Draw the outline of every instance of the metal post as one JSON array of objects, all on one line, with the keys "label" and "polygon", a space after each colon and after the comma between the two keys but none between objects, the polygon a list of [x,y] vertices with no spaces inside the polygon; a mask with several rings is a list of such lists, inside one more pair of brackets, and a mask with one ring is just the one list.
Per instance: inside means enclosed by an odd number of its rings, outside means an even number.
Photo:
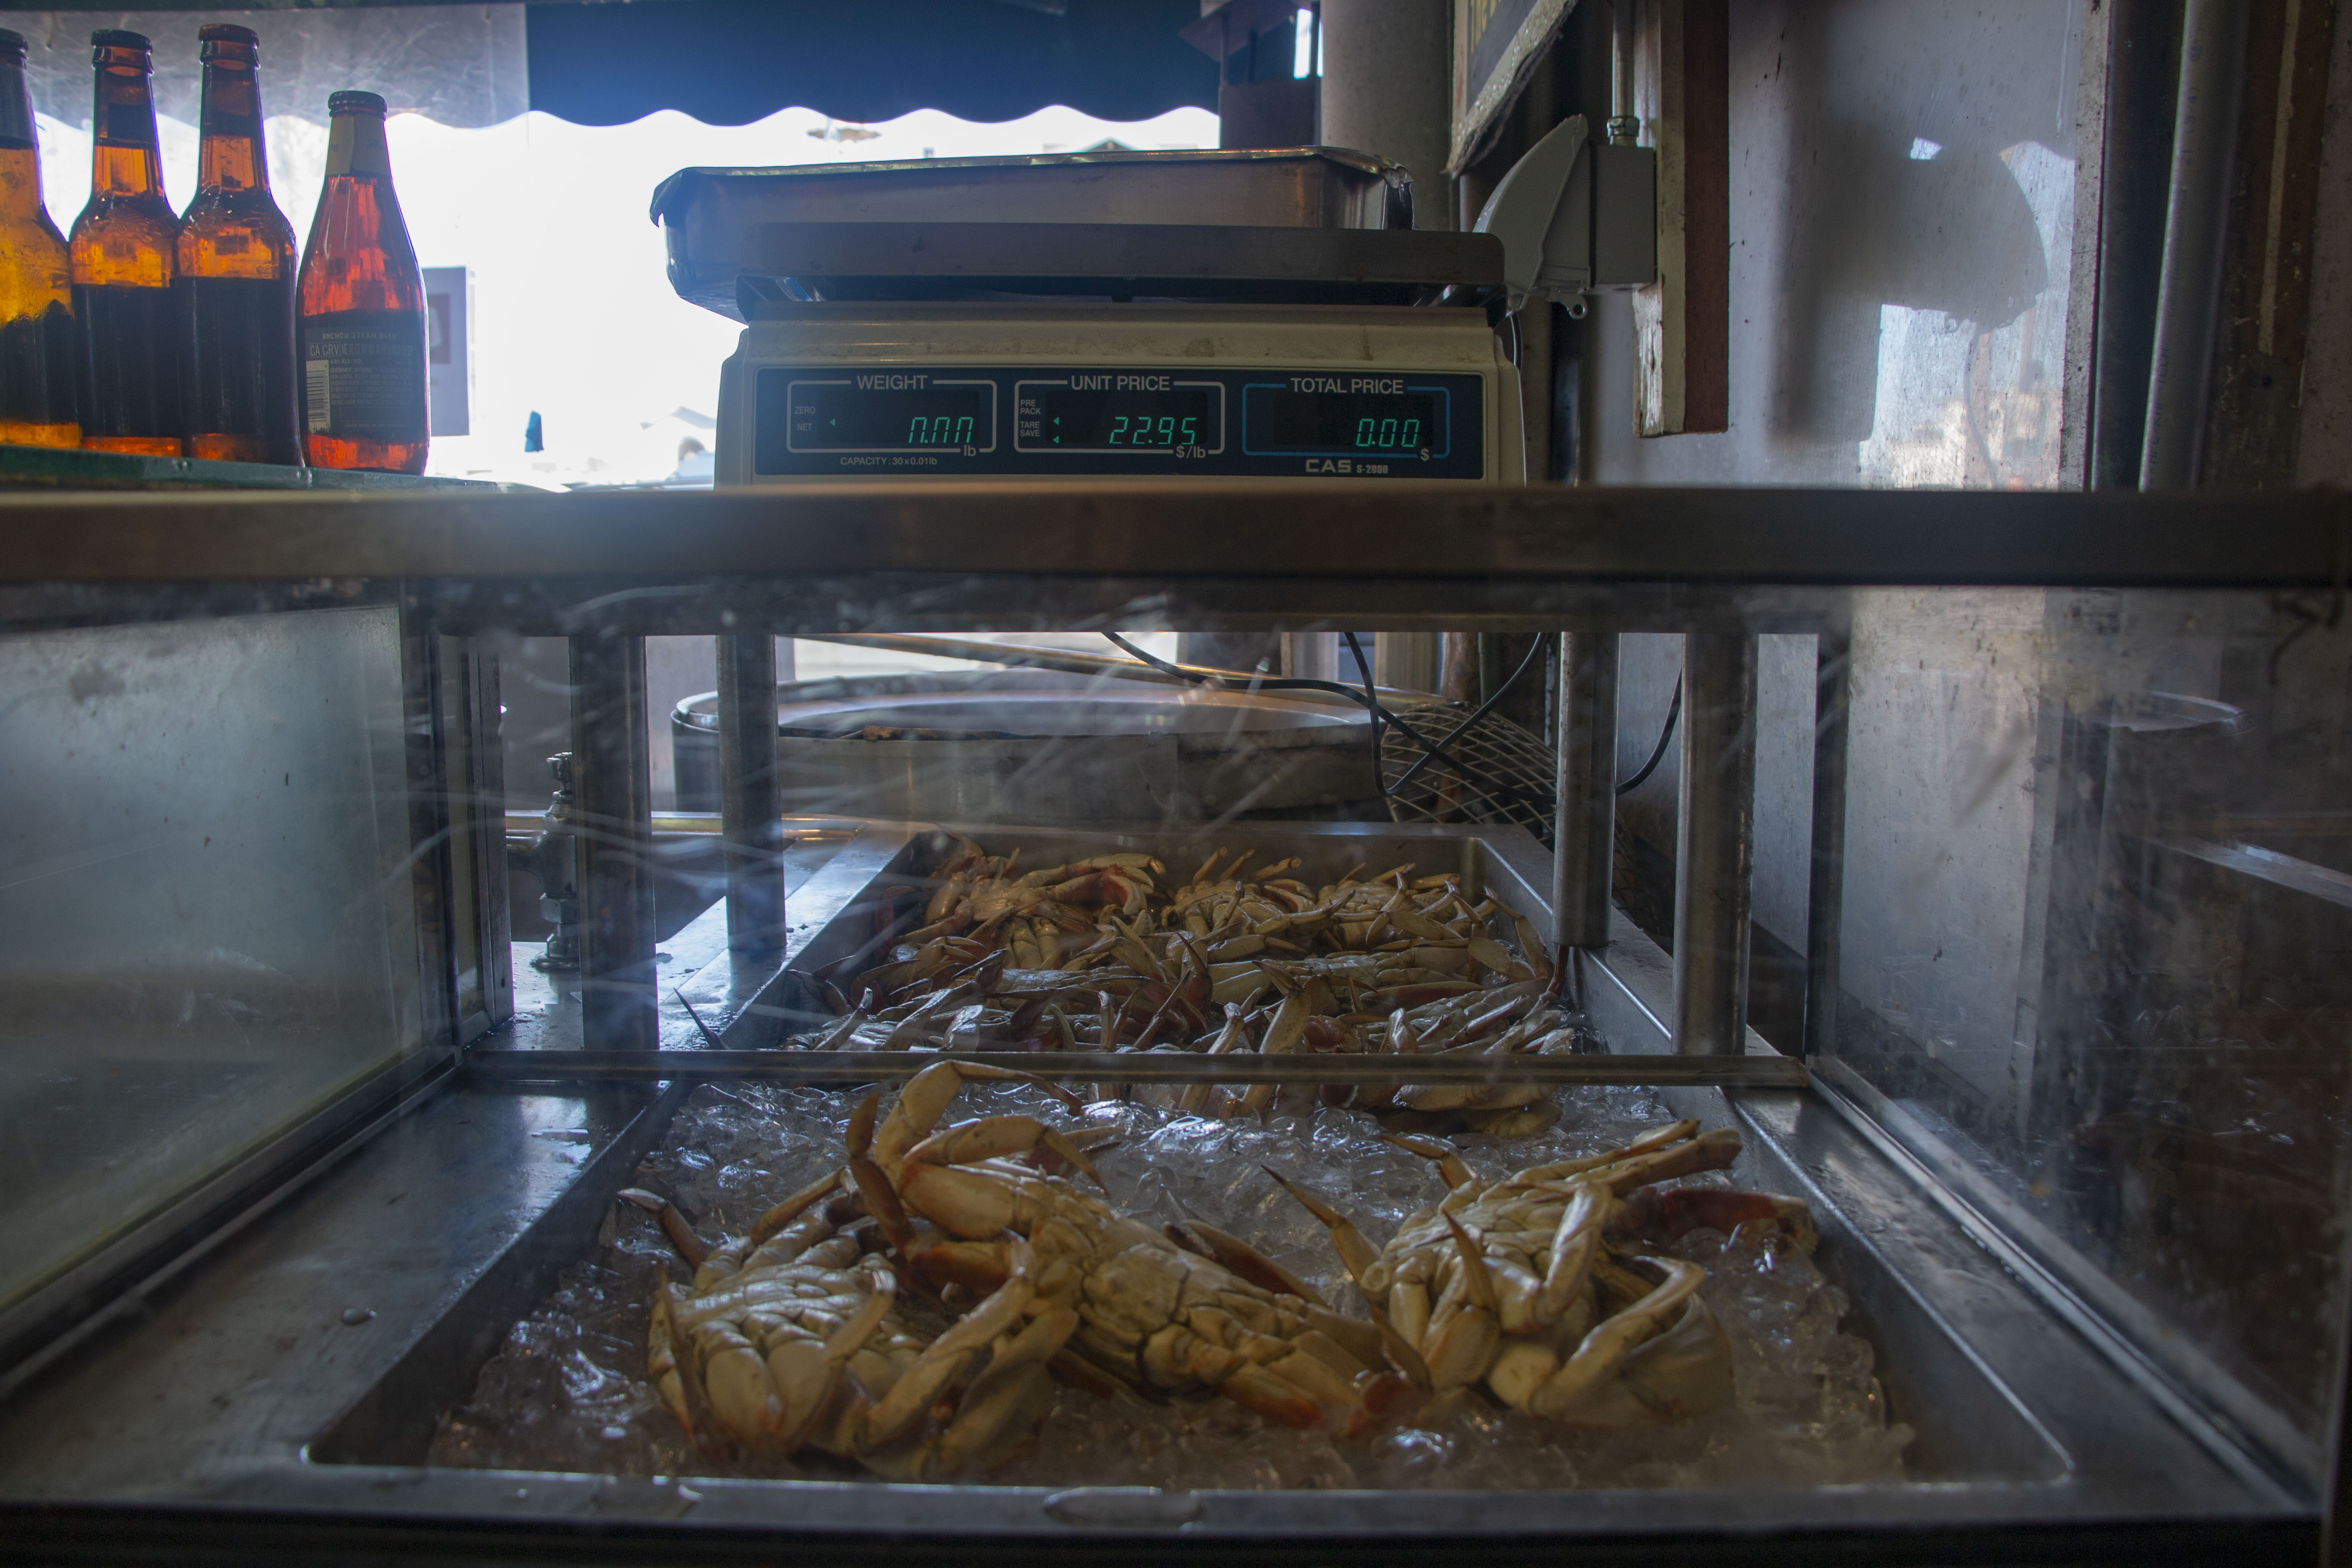
[{"label": "metal post", "polygon": [[1560,963],[1566,966],[1566,948],[1600,946],[1608,942],[1612,897],[1619,640],[1612,633],[1569,633],[1561,635],[1557,806],[1552,897]]},{"label": "metal post", "polygon": [[1740,1054],[1744,1051],[1753,836],[1757,645],[1751,633],[1689,633],[1685,638],[1680,802],[1675,920],[1675,1045],[1681,1054]]},{"label": "metal post", "polygon": [[2189,488],[2198,481],[2226,247],[2235,144],[2245,67],[2249,10],[2240,0],[2187,0],[2173,142],[2172,172],[2159,279],[2140,478],[2141,489]]},{"label": "metal post", "polygon": [[658,1047],[645,647],[643,637],[580,635],[570,639],[574,775],[579,823],[583,1026],[587,1049],[653,1049]]},{"label": "metal post", "polygon": [[773,954],[785,945],[785,905],[778,763],[777,699],[778,676],[774,637],[764,633],[723,635],[717,639],[721,821],[727,876],[727,918],[730,950],[744,956]]},{"label": "metal post", "polygon": [[1842,614],[1836,629],[1823,629],[1818,636],[1814,765],[1812,792],[1807,944],[1807,991],[1802,1052],[1808,1057],[1834,1054],[1837,1048],[1849,707],[1850,636]]}]

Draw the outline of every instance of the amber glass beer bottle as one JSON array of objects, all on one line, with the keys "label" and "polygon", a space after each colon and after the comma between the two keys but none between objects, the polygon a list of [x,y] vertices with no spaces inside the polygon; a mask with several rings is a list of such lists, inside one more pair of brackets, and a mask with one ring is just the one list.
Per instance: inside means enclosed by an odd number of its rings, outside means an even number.
[{"label": "amber glass beer bottle", "polygon": [[365,91],[341,91],[330,98],[331,127],[324,185],[304,250],[299,277],[298,328],[306,458],[313,468],[423,473],[428,448],[425,310],[422,279],[391,182],[382,97]]},{"label": "amber glass beer bottle", "polygon": [[95,81],[92,190],[87,205],[71,227],[69,249],[74,306],[84,336],[82,442],[87,448],[154,456],[180,456],[182,411],[177,381],[178,344],[173,279],[177,223],[163,189],[155,121],[149,88],[152,62],[149,40],[138,33],[103,29],[92,35]]},{"label": "amber glass beer bottle", "polygon": [[43,205],[36,132],[24,78],[25,39],[14,31],[0,30],[0,443],[73,447],[79,445],[75,374],[79,345],[76,338],[67,246]]},{"label": "amber glass beer bottle", "polygon": [[199,33],[203,73],[202,129],[197,192],[183,217],[174,258],[182,336],[180,371],[185,416],[184,451],[192,458],[292,464],[301,461],[293,379],[296,248],[290,227],[269,192],[257,89],[257,36],[241,26],[207,25]]}]

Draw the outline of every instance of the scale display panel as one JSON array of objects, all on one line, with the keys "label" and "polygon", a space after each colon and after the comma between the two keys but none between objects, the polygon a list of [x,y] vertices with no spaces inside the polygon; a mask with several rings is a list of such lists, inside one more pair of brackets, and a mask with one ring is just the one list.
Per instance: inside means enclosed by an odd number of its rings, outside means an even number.
[{"label": "scale display panel", "polygon": [[1485,380],[1477,374],[1131,367],[982,367],[869,372],[767,366],[756,370],[753,471],[760,477],[835,477],[849,475],[1319,477],[1472,479],[1486,479]]}]

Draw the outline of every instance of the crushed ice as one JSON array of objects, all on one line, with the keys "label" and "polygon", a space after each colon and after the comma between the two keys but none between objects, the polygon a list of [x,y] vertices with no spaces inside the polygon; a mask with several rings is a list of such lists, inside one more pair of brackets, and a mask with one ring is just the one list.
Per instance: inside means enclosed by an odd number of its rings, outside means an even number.
[{"label": "crushed ice", "polygon": [[[1848,1300],[1801,1252],[1699,1230],[1669,1249],[1708,1268],[1705,1295],[1731,1338],[1735,1397],[1703,1418],[1608,1434],[1577,1434],[1462,1394],[1431,1404],[1405,1425],[1355,1442],[1271,1425],[1227,1400],[1160,1405],[1064,1388],[1034,1450],[986,1479],[1020,1486],[1141,1485],[1190,1489],[1518,1489],[1842,1484],[1900,1480],[1911,1428],[1890,1420],[1868,1342],[1840,1329]],[[470,1400],[442,1421],[429,1453],[433,1465],[635,1475],[726,1474],[871,1479],[856,1466],[817,1456],[798,1466],[715,1466],[696,1454],[644,1378],[648,1307],[661,1269],[684,1273],[650,1215],[624,1205],[543,1305],[517,1324],[481,1373]],[[1443,1191],[1427,1163],[1379,1140],[1375,1124],[1358,1112],[1309,1106],[1263,1122],[1202,1121],[1129,1102],[1090,1105],[1084,1120],[1120,1130],[1119,1145],[1097,1160],[1117,1204],[1149,1222],[1197,1217],[1248,1238],[1347,1310],[1361,1307],[1322,1229],[1266,1177],[1265,1164],[1308,1183],[1348,1212],[1376,1245]],[[771,1204],[841,1160],[841,1127],[862,1093],[741,1084],[698,1089],[635,1179],[672,1196],[708,1240],[740,1232]],[[1672,1117],[1645,1089],[1563,1089],[1561,1121],[1532,1138],[1452,1140],[1482,1176],[1601,1151]],[[959,1115],[1019,1110],[1061,1116],[1042,1093],[1016,1085],[967,1087]],[[1746,1157],[1729,1172],[1701,1180],[1756,1185]]]}]

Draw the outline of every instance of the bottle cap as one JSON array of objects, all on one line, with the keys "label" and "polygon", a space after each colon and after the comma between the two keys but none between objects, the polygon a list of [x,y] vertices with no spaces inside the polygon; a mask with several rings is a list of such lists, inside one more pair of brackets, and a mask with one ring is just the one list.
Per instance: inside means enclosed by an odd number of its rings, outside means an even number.
[{"label": "bottle cap", "polygon": [[[232,24],[209,24],[201,27],[199,33],[200,45],[208,46],[219,43],[236,44],[257,47],[258,35],[251,29]],[[213,51],[207,47],[201,52],[208,58]]]},{"label": "bottle cap", "polygon": [[94,49],[113,47],[152,52],[152,42],[146,36],[131,31],[118,29],[102,29],[92,33],[90,41]]},{"label": "bottle cap", "polygon": [[331,93],[328,105],[331,114],[368,113],[382,116],[386,112],[386,101],[378,94],[362,90],[348,89]]},{"label": "bottle cap", "polygon": [[21,64],[26,55],[26,43],[22,35],[11,30],[0,29],[0,58],[11,58]]}]

